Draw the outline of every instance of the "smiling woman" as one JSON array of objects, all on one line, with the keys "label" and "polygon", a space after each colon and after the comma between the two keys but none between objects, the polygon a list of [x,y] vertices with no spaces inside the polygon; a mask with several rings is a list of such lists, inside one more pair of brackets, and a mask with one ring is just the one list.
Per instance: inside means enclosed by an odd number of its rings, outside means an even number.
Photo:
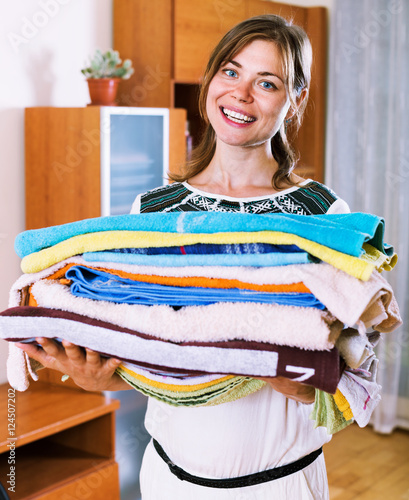
[{"label": "smiling woman", "polygon": [[[271,214],[278,213],[302,215],[348,213],[348,206],[326,186],[294,174],[295,156],[287,141],[285,121],[290,119],[299,124],[307,100],[310,82],[311,47],[305,32],[279,16],[265,15],[246,20],[228,31],[213,52],[205,71],[199,101],[201,112],[207,126],[203,139],[181,175],[172,177],[175,182],[138,195],[131,211],[135,214],[150,212],[239,212],[245,214]],[[152,440],[146,450],[141,471],[142,500],[161,500],[165,498],[181,500],[228,500],[235,499],[269,500],[276,498],[282,500],[328,500],[328,486],[322,448],[331,438],[324,426],[316,427],[310,418],[316,393],[314,387],[301,383],[299,378],[292,380],[278,376],[259,380],[248,377],[256,388],[243,390],[236,400],[225,398],[221,404],[196,406],[171,406],[161,398],[150,397],[145,423]],[[45,339],[36,339],[43,349],[20,343],[27,354],[43,364],[68,375],[85,390],[114,390],[130,388],[116,373],[120,360],[102,358],[88,348],[86,353],[65,340],[60,347]],[[268,326],[282,332],[281,323],[263,316],[256,324],[250,313],[243,319],[224,310],[223,318],[238,337],[246,324],[257,333],[266,331]],[[307,337],[305,329],[291,323],[290,330]],[[295,312],[286,310],[285,315],[290,322]],[[217,326],[223,333],[228,327],[223,328],[218,317]],[[172,322],[162,321],[161,325],[167,329]],[[205,331],[209,325],[206,319],[201,326]],[[181,328],[192,326],[185,320]],[[233,320],[240,322],[240,327],[234,327]]]},{"label": "smiling woman", "polygon": [[[228,186],[230,195],[241,195],[242,191],[238,183],[251,189],[252,196],[270,194],[297,184],[302,180],[292,173],[297,159],[286,137],[286,123],[291,120],[299,128],[308,97],[311,75],[312,49],[308,38],[302,29],[289,23],[279,16],[259,16],[240,23],[223,37],[212,53],[205,71],[199,98],[199,110],[206,124],[206,128],[201,142],[196,149],[182,174],[170,176],[173,180],[182,181],[189,179],[190,184],[206,191],[222,193],[226,185],[220,178],[223,189],[208,181],[209,173],[213,178],[213,168],[219,170],[218,164],[232,158],[233,151],[224,146],[240,146],[246,149],[246,165]],[[259,176],[261,164],[264,164],[263,175]],[[206,169],[206,175],[200,175]],[[255,163],[250,158],[257,158]]]}]

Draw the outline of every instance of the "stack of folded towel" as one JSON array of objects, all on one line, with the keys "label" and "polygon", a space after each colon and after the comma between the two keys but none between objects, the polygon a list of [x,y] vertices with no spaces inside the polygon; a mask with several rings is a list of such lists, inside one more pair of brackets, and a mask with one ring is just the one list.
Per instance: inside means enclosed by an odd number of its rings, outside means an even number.
[{"label": "stack of folded towel", "polygon": [[[10,341],[33,341],[39,336],[65,340],[123,360],[117,372],[131,385],[146,394],[176,405],[210,405],[235,400],[259,389],[265,384],[255,377],[281,376],[307,383],[340,399],[338,386],[344,369],[355,370],[374,359],[373,347],[379,336],[365,334],[371,328],[379,332],[390,332],[400,324],[399,312],[392,290],[379,271],[393,269],[397,257],[392,248],[383,242],[384,221],[375,215],[359,213],[337,215],[249,214],[202,212],[158,213],[104,217],[21,233],[16,240],[16,251],[22,259],[23,274],[11,288],[9,308],[0,314],[0,337]],[[35,380],[37,365],[11,343],[8,367],[9,382],[18,389],[23,391],[28,385],[28,371]]]}]

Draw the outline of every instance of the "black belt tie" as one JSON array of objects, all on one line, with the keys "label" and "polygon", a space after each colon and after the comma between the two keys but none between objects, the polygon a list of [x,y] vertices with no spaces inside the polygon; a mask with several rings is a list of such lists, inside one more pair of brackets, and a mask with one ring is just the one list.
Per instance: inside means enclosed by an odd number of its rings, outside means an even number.
[{"label": "black belt tie", "polygon": [[238,477],[223,479],[215,479],[198,477],[190,474],[172,462],[158,442],[153,438],[153,444],[157,452],[167,465],[172,473],[181,480],[183,480],[206,487],[219,488],[235,488],[255,485],[284,477],[299,471],[311,464],[322,452],[322,447],[305,456],[291,463],[271,469],[260,472]]}]

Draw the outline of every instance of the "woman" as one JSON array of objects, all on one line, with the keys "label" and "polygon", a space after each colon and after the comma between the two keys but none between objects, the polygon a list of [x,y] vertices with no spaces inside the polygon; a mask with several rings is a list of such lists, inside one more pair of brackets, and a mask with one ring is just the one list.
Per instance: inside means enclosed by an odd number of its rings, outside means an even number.
[{"label": "woman", "polygon": [[[182,175],[173,177],[174,183],[136,197],[132,212],[210,210],[258,213],[283,212],[307,214],[347,212],[348,206],[324,185],[308,180],[304,180],[293,173],[295,159],[286,137],[286,124],[293,120],[299,125],[307,100],[310,82],[311,48],[306,33],[277,16],[265,15],[244,21],[228,32],[213,51],[206,69],[200,96],[200,108],[207,127],[204,137]],[[312,387],[278,377],[269,379],[262,389],[242,399],[212,407],[174,407],[150,398],[145,425],[155,441],[150,443],[145,454],[141,475],[143,500],[164,499],[298,499],[329,499],[324,457],[320,453],[320,447],[330,439],[324,428],[314,429],[310,417],[315,391]],[[120,361],[112,359],[104,360],[89,350],[85,355],[75,346],[65,342],[64,349],[45,339],[40,339],[43,350],[27,345],[21,346],[29,355],[45,365],[69,375],[80,386],[88,390],[117,390],[130,388],[114,372]]]}]

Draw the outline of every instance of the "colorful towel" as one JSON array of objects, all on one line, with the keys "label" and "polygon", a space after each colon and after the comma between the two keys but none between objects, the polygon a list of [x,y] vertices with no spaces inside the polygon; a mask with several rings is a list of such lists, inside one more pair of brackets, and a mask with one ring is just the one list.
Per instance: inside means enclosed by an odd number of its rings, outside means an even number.
[{"label": "colorful towel", "polygon": [[335,404],[342,413],[346,421],[352,420],[353,419],[353,415],[352,411],[348,402],[342,393],[338,388],[336,392],[333,396]]},{"label": "colorful towel", "polygon": [[229,394],[229,401],[233,401],[239,397],[243,397],[242,392],[246,389],[246,396],[262,388],[265,383],[261,380],[253,379],[249,377],[234,377],[228,380],[220,382],[209,387],[188,391],[181,391],[155,387],[149,378],[140,376],[134,373],[134,371],[122,365],[116,370],[120,377],[135,389],[146,395],[175,406],[203,406],[214,405],[221,397],[225,398]]},{"label": "colorful towel", "polygon": [[378,404],[381,398],[381,387],[376,381],[376,373],[379,360],[373,355],[365,361],[365,362],[358,370],[346,369],[339,383],[339,389],[348,403],[354,419],[360,427],[365,427],[369,422],[371,416],[375,408]]},{"label": "colorful towel", "polygon": [[51,246],[77,235],[94,232],[107,231],[154,231],[180,233],[196,233],[277,231],[291,233],[306,238],[344,253],[356,256],[362,255],[362,247],[365,242],[390,255],[394,250],[383,242],[384,230],[384,220],[376,215],[361,213],[306,215],[284,214],[252,214],[209,212],[185,212],[183,213],[158,213],[101,217],[35,230],[26,231],[17,236],[15,243],[16,252],[21,257]]},{"label": "colorful towel", "polygon": [[323,391],[317,390],[315,392],[315,399],[314,406],[309,418],[315,421],[314,428],[321,427],[326,427],[328,434],[334,434],[343,429],[353,422],[353,419],[347,420],[343,413],[338,407],[334,400],[334,396]]},{"label": "colorful towel", "polygon": [[222,341],[238,339],[268,342],[313,350],[332,349],[344,325],[327,311],[314,308],[254,303],[219,303],[202,306],[184,307],[176,310],[169,306],[160,305],[150,306],[109,303],[73,296],[67,287],[57,282],[44,280],[33,284],[31,291],[38,305],[44,307],[69,311],[112,323],[158,337],[164,340],[175,342],[187,342],[199,339],[203,342]]},{"label": "colorful towel", "polygon": [[361,335],[354,329],[347,329],[344,329],[337,341],[336,346],[339,351],[341,356],[345,361],[349,368],[356,369],[363,365],[366,360],[374,354],[374,348],[380,339],[380,332],[372,332],[369,334]]},{"label": "colorful towel", "polygon": [[[318,352],[265,343],[233,341],[229,342],[199,342],[195,341],[179,343],[164,342],[160,339],[109,323],[91,319],[86,316],[38,307],[19,307],[0,312],[0,327],[1,337],[9,341],[33,341],[34,337],[63,338],[80,346],[90,348],[103,355],[116,357],[127,362],[145,363],[149,366],[175,368],[194,372],[199,371],[210,373],[251,376],[282,376],[320,387],[330,392],[335,392],[341,373],[338,350]],[[150,388],[169,390],[169,388],[159,387],[154,382]],[[200,390],[208,388],[203,386]]]},{"label": "colorful towel", "polygon": [[[369,328],[387,333],[392,331],[402,323],[399,313],[399,309],[391,287],[381,274],[375,271],[367,282],[355,279],[347,274],[325,263],[265,268],[198,266],[178,268],[174,267],[136,266],[109,262],[109,270],[106,263],[98,262],[93,267],[118,274],[119,276],[150,280],[158,283],[179,286],[189,286],[191,278],[194,286],[204,285],[208,288],[212,285],[246,287],[261,291],[282,292],[294,291],[312,293],[327,307],[331,314],[350,327],[357,327],[363,336]],[[13,285],[10,292],[9,307],[19,306],[21,302],[22,290],[36,282],[53,275],[57,278],[63,276],[65,266],[80,265],[90,266],[82,257],[78,256],[62,261],[51,267],[37,273],[22,275]],[[283,286],[294,286],[294,289],[279,288]]]},{"label": "colorful towel", "polygon": [[247,254],[230,256],[222,254],[212,256],[202,255],[159,255],[155,256],[108,253],[100,251],[118,248],[160,246],[169,246],[190,244],[198,241],[214,243],[254,243],[295,244],[313,256],[338,268],[360,279],[367,280],[375,268],[375,264],[366,260],[348,255],[293,234],[266,231],[239,233],[194,234],[155,233],[124,231],[105,231],[107,232],[92,233],[76,236],[48,248],[24,257],[21,263],[22,270],[26,273],[37,272],[74,255],[84,254],[85,260],[92,261],[98,260],[102,261],[121,262],[143,265],[151,264],[158,266],[219,265],[261,266],[282,265],[294,263],[302,263],[299,259],[304,259],[305,254],[299,252],[284,254],[279,253],[265,254]]},{"label": "colorful towel", "polygon": [[81,266],[73,266],[66,273],[66,278],[71,281],[70,291],[73,295],[98,300],[120,303],[150,305],[189,306],[213,304],[219,302],[251,302],[300,306],[307,307],[326,308],[312,294],[302,293],[274,293],[260,292],[242,289],[224,289],[196,287],[179,287],[141,282],[130,279],[116,277],[109,273]]},{"label": "colorful towel", "polygon": [[212,244],[198,243],[196,244],[180,246],[159,247],[137,248],[123,248],[113,250],[118,252],[147,255],[159,255],[164,254],[185,255],[187,254],[200,255],[229,254],[229,255],[244,254],[288,253],[304,253],[301,249],[295,245],[275,245],[262,243]]}]

